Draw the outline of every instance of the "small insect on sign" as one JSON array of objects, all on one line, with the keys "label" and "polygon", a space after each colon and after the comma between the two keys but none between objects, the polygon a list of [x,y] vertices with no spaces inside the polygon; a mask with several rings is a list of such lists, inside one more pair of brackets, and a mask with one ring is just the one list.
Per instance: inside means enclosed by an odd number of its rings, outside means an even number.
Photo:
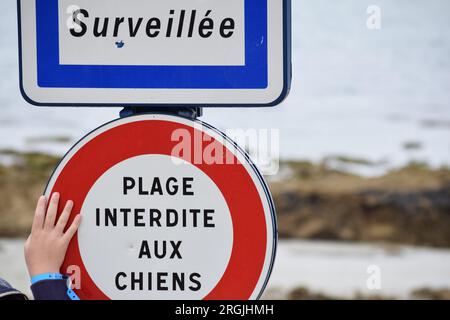
[{"label": "small insect on sign", "polygon": [[[256,299],[260,297],[267,283],[274,261],[276,245],[276,227],[274,207],[268,188],[259,172],[242,151],[219,131],[202,122],[167,115],[140,115],[113,121],[93,131],[74,146],[59,164],[48,184],[46,194],[59,191],[64,200],[72,199],[75,204],[74,211],[82,214],[82,225],[69,247],[62,270],[76,270],[79,286],[75,291],[81,299]],[[145,136],[156,139],[141,139]]]},{"label": "small insect on sign", "polygon": [[70,0],[18,0],[20,36],[21,86],[25,99],[35,105],[68,106],[128,106],[132,105],[157,106],[270,106],[278,104],[287,96],[290,86],[290,0]]}]

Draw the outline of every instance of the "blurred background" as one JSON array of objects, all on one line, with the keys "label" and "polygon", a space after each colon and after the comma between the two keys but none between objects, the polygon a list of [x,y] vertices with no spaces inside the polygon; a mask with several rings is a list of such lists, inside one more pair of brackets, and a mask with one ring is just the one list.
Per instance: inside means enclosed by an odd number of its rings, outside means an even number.
[{"label": "blurred background", "polygon": [[[268,177],[277,208],[280,236],[278,255],[265,298],[281,299],[450,299],[450,18],[450,2],[446,0],[293,0],[293,81],[291,94],[283,104],[271,109],[207,109],[201,119],[223,130],[231,128],[280,129],[280,169],[278,175]],[[29,292],[22,250],[24,240],[29,230],[36,200],[60,157],[77,141],[91,130],[118,116],[119,109],[36,108],[26,104],[19,93],[16,0],[1,0],[0,8],[0,275],[25,292]],[[380,29],[369,28],[366,21],[371,18],[366,9],[375,4],[380,10]]]}]

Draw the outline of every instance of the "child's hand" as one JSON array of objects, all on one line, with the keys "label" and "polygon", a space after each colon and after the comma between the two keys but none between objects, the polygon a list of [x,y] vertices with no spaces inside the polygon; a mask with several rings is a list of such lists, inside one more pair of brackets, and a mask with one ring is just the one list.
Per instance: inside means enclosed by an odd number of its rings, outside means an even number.
[{"label": "child's hand", "polygon": [[45,196],[40,197],[37,205],[31,233],[25,244],[25,257],[29,273],[31,277],[41,274],[48,273],[59,273],[62,264],[64,260],[69,243],[72,238],[77,231],[80,224],[81,215],[77,215],[70,226],[64,234],[64,231],[73,207],[73,201],[68,201],[57,222],[55,223],[60,195],[58,193],[54,193],[51,198],[50,203],[46,213],[47,201]]}]

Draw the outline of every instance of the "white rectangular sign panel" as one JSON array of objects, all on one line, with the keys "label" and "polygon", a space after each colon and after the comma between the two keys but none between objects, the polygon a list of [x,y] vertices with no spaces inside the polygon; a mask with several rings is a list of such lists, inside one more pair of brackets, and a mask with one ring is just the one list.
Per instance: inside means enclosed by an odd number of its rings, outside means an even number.
[{"label": "white rectangular sign panel", "polygon": [[21,91],[26,100],[34,105],[53,106],[262,106],[272,106],[281,102],[288,94],[290,85],[290,0],[71,0],[18,0]]}]

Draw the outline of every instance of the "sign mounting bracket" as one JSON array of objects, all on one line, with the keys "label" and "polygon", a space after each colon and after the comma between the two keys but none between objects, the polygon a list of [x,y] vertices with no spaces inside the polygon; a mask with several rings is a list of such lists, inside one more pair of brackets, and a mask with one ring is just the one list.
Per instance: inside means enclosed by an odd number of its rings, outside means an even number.
[{"label": "sign mounting bracket", "polygon": [[172,108],[163,107],[157,108],[159,107],[124,107],[120,112],[120,117],[123,118],[130,116],[136,115],[153,114],[165,114],[178,116],[193,120],[197,119],[203,115],[203,107],[170,107]]}]

